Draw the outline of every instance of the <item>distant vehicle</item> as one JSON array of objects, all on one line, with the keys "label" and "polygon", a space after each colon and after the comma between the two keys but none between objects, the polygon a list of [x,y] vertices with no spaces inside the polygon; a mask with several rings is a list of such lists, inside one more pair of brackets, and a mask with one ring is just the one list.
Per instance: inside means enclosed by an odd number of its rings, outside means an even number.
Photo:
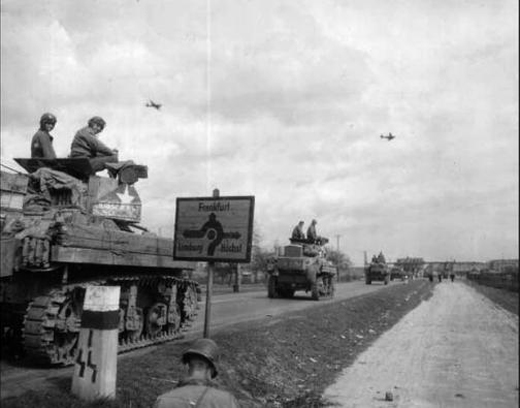
[{"label": "distant vehicle", "polygon": [[384,259],[380,254],[379,258],[374,256],[372,261],[369,265],[365,267],[365,283],[370,284],[374,281],[383,281],[386,286],[390,280],[390,272],[388,267]]},{"label": "distant vehicle", "polygon": [[145,105],[146,107],[150,107],[154,108],[158,110],[161,108],[162,104],[156,103],[150,99]]},{"label": "distant vehicle", "polygon": [[398,267],[392,267],[390,271],[390,280],[392,281],[395,279],[399,279],[404,280],[408,277],[406,273],[402,268]]},{"label": "distant vehicle", "polygon": [[386,140],[390,141],[395,138],[397,137],[393,135],[392,136],[391,132],[387,135],[381,135],[380,138],[384,139],[388,139]]},{"label": "distant vehicle", "polygon": [[286,298],[292,298],[296,290],[304,290],[311,293],[312,300],[318,300],[323,296],[331,298],[334,296],[334,281],[337,274],[337,270],[325,257],[325,251],[323,247],[329,240],[322,237],[318,243],[313,244],[291,239],[291,245],[284,246],[284,254],[270,259],[268,263],[267,271],[269,275],[268,280],[268,297],[271,298],[281,297]]}]

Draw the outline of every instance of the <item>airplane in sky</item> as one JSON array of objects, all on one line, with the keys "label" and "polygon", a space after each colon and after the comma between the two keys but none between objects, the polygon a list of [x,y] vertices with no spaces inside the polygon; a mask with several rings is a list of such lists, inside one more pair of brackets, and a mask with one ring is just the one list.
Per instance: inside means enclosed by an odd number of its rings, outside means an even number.
[{"label": "airplane in sky", "polygon": [[160,109],[162,105],[163,104],[159,104],[154,102],[150,99],[148,103],[145,104],[146,107],[150,107],[155,108],[155,109],[160,110]]},{"label": "airplane in sky", "polygon": [[390,141],[396,137],[397,136],[395,136],[390,133],[389,134],[385,136],[386,135],[383,135],[379,136],[383,139],[388,139],[386,140]]}]

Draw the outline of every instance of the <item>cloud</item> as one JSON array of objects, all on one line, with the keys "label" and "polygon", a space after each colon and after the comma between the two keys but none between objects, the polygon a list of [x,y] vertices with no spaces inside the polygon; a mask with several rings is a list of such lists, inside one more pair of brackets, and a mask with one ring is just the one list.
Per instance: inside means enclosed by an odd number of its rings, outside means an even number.
[{"label": "cloud", "polygon": [[[19,0],[2,2],[1,51],[1,163],[28,155],[29,142],[42,112],[51,111],[58,116],[54,143],[58,155],[67,156],[74,133],[93,115],[103,116],[109,124],[100,137],[109,146],[119,148],[120,156],[149,166],[149,178],[138,185],[143,202],[143,223],[156,231],[171,229],[176,197],[209,195],[216,186],[223,195],[256,195],[255,219],[263,232],[265,246],[285,242],[295,222],[317,218],[323,235],[341,235],[342,247],[359,263],[364,251],[384,250],[391,257],[413,255],[439,259],[459,254],[471,260],[497,256],[498,251],[516,255],[518,232],[508,221],[518,221],[518,200],[510,197],[518,188],[518,4],[502,0],[487,3],[371,0],[361,3],[326,0],[318,2],[236,1],[209,3],[205,1],[105,2],[55,0],[37,3]],[[149,98],[163,104],[161,112],[143,106]],[[398,137],[391,142],[379,139],[379,134],[391,132]]]}]

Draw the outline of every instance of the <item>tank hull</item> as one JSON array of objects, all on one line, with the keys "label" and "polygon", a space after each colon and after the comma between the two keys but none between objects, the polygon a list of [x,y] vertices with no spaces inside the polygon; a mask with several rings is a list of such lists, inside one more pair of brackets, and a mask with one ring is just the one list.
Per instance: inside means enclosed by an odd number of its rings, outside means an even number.
[{"label": "tank hull", "polygon": [[[2,194],[14,198],[2,201],[1,213],[2,227],[2,269],[0,277],[0,292],[1,334],[12,355],[24,355],[29,363],[70,365],[74,362],[82,316],[83,299],[86,288],[91,285],[120,286],[119,351],[123,352],[183,337],[198,314],[198,283],[190,279],[194,263],[173,261],[173,241],[147,232],[135,222],[140,215],[140,201],[135,190],[114,179],[105,179],[95,176],[81,180],[60,172],[45,169],[37,173],[2,176]],[[106,215],[100,216],[95,214],[100,203]],[[30,183],[35,181],[40,189],[36,190]]]}]

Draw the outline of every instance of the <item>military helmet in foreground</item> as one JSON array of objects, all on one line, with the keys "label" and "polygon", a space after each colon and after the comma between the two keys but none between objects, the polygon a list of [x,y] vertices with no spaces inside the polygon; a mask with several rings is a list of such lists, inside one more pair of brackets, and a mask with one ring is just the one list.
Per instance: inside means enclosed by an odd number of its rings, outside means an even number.
[{"label": "military helmet in foreground", "polygon": [[209,362],[212,369],[211,377],[214,378],[216,377],[218,373],[215,364],[219,357],[218,346],[213,340],[205,338],[197,340],[187,349],[183,352],[182,358],[182,362],[187,365],[190,355],[196,355],[200,356],[204,358]]}]

